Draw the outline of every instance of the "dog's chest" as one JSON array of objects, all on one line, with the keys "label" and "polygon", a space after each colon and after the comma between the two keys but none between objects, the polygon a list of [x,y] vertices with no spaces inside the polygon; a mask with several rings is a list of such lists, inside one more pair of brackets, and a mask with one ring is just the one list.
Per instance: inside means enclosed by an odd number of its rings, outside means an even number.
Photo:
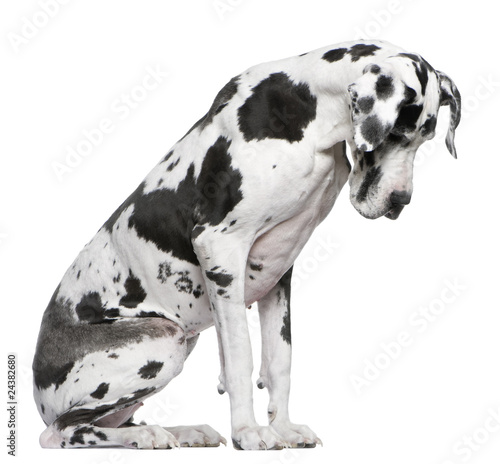
[{"label": "dog's chest", "polygon": [[248,305],[257,301],[269,292],[283,275],[293,264],[295,260],[317,226],[327,215],[331,210],[342,187],[347,180],[348,168],[342,163],[338,164],[335,170],[333,162],[329,170],[325,170],[320,182],[312,184],[302,191],[299,212],[286,220],[279,223],[258,237],[251,248],[247,264],[245,284],[245,300]]}]

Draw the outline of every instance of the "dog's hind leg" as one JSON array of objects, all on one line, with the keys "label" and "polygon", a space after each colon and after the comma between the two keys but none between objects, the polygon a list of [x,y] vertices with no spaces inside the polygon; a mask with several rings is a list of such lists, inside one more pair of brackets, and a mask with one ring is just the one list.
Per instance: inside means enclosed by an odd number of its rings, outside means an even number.
[{"label": "dog's hind leg", "polygon": [[[53,341],[48,337],[49,331],[42,331],[35,359],[35,396],[48,427],[40,436],[40,445],[45,448],[60,448],[112,446],[147,449],[176,447],[182,444],[190,446],[213,446],[225,440],[206,428],[207,437],[195,427],[186,427],[178,433],[157,425],[132,425],[131,418],[143,401],[165,387],[169,381],[181,372],[188,352],[188,343],[183,330],[174,322],[161,318],[139,318],[135,319],[121,319],[109,324],[90,324],[60,327],[58,335],[53,334]],[[49,357],[51,343],[57,343],[61,335],[73,337],[71,355],[68,359],[54,356]],[[93,333],[93,345],[89,343],[89,330]]]}]

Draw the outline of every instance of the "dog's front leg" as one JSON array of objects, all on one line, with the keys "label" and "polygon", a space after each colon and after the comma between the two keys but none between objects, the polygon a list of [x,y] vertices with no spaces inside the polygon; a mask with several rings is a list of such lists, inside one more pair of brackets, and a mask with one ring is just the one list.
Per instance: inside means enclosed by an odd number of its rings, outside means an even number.
[{"label": "dog's front leg", "polygon": [[247,324],[244,291],[246,262],[253,237],[244,237],[234,234],[222,235],[211,229],[206,229],[192,242],[202,269],[210,302],[210,308],[219,340],[220,357],[222,364],[221,369],[224,374],[223,384],[230,398],[232,437],[236,449],[280,449],[288,445],[271,426],[259,426],[255,419],[253,407],[253,388],[251,380],[253,365],[250,338]]},{"label": "dog's front leg", "polygon": [[259,388],[267,387],[269,394],[268,419],[271,426],[280,436],[294,447],[313,447],[322,442],[308,426],[291,423],[289,416],[288,405],[290,389],[291,352],[290,286],[291,286],[292,267],[268,294],[258,302],[258,306],[261,326],[262,340],[262,363],[260,373],[260,377],[257,382]]}]

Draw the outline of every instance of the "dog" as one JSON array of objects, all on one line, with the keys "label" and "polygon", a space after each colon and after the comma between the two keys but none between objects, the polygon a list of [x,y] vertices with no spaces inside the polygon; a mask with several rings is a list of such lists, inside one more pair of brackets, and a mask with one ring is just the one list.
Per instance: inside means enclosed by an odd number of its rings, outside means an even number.
[{"label": "dog", "polygon": [[[356,41],[330,46],[282,60],[257,65],[236,76],[220,90],[208,112],[183,136],[103,225],[66,271],[43,316],[33,363],[35,403],[47,427],[39,438],[42,448],[117,446],[149,449],[185,446],[216,446],[227,441],[208,425],[169,427],[133,423],[132,416],[147,398],[161,390],[180,373],[202,330],[215,325],[221,365],[218,390],[230,394],[231,439],[236,449],[280,449],[284,447],[313,447],[322,442],[308,426],[291,423],[288,412],[291,355],[290,284],[294,261],[318,224],[328,215],[346,181],[350,185],[350,202],[362,216],[372,219],[384,216],[395,220],[411,200],[413,160],[420,144],[434,136],[440,106],[450,106],[450,120],[445,144],[455,158],[454,134],[460,120],[460,94],[452,80],[421,57],[383,41]],[[263,342],[258,388],[269,389],[268,426],[258,425],[254,417],[251,376],[253,365],[245,308],[257,301]],[[353,167],[346,154],[349,145]]]}]

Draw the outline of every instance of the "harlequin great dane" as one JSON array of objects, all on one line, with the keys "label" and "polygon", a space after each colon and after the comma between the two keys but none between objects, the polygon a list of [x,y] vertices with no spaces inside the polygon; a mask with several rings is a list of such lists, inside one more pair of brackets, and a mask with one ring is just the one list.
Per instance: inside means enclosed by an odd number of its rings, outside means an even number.
[{"label": "harlequin great dane", "polygon": [[[460,119],[460,94],[449,76],[436,70],[421,57],[379,40],[337,44],[298,56],[255,66],[230,80],[217,95],[209,111],[174,146],[105,223],[68,269],[43,315],[34,362],[34,392],[38,409],[48,428],[40,436],[41,447],[124,446],[138,448],[167,448],[179,446],[217,446],[226,440],[207,425],[172,428],[132,423],[132,415],[144,400],[164,388],[171,379],[180,373],[202,330],[214,325],[218,337],[221,366],[219,392],[229,392],[233,445],[239,449],[277,449],[287,446],[312,447],[321,442],[308,426],[291,423],[288,412],[291,352],[290,321],[290,282],[293,263],[314,230],[331,209],[343,185],[349,180],[351,203],[365,218],[397,218],[411,197],[413,160],[420,144],[434,136],[439,106],[450,105],[450,122],[445,144],[455,158],[454,133]],[[261,426],[255,421],[252,400],[252,356],[245,309],[257,301],[263,340],[259,387],[269,389],[268,426]],[[350,148],[353,167],[346,156],[346,143]]]}]

